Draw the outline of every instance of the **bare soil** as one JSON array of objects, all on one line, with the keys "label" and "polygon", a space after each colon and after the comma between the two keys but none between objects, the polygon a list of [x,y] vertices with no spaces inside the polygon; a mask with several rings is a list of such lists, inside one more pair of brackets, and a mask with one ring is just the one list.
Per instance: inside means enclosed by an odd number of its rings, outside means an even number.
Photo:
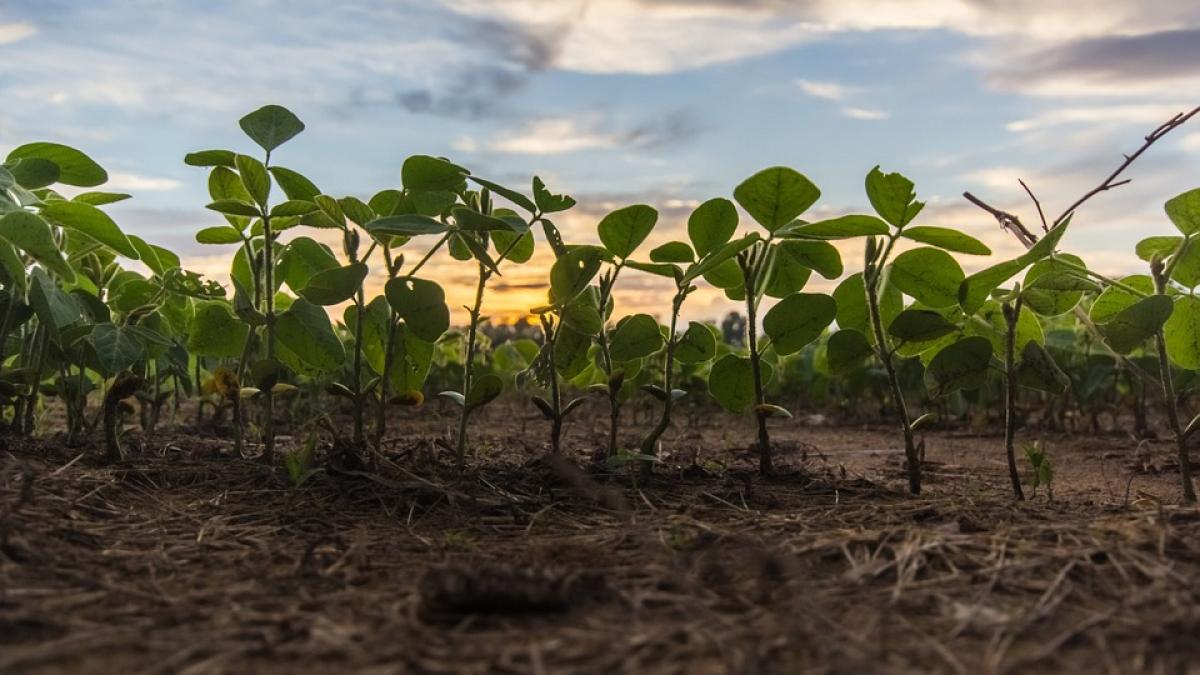
[{"label": "bare soil", "polygon": [[377,473],[330,469],[300,489],[290,489],[285,472],[230,454],[231,443],[209,428],[170,427],[148,437],[130,432],[128,460],[108,467],[95,460],[96,450],[9,439],[0,454],[0,673],[419,673],[1194,672],[1200,668],[1200,511],[1182,506],[1168,443],[1138,442],[1122,435],[1042,438],[1056,470],[1052,502],[1043,488],[1024,504],[1011,500],[1000,436],[938,431],[927,435],[927,487],[920,497],[905,493],[898,435],[891,428],[807,426],[798,420],[774,427],[780,470],[768,480],[754,475],[750,426],[727,415],[693,411],[665,438],[666,461],[649,478],[605,471],[588,460],[603,437],[603,411],[583,409],[568,424],[568,461],[544,460],[546,426],[516,407],[498,406],[479,416],[472,441],[479,452],[460,473],[442,446],[451,417],[394,418],[388,456]]}]

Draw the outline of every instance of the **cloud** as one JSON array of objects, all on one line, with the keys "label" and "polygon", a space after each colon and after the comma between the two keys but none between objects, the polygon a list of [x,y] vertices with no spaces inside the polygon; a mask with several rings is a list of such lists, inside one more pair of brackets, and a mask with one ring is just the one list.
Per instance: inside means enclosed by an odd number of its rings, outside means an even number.
[{"label": "cloud", "polygon": [[557,155],[592,150],[652,150],[670,146],[692,139],[702,131],[701,127],[687,111],[677,110],[662,117],[643,122],[625,129],[614,128],[614,123],[597,114],[538,118],[524,123],[516,128],[494,134],[496,138],[482,145],[472,137],[461,137],[455,143],[456,149],[465,152],[484,150],[495,153],[529,155]]},{"label": "cloud", "polygon": [[146,176],[133,173],[115,172],[110,172],[108,182],[103,186],[107,189],[112,190],[136,192],[157,192],[174,190],[181,186],[181,181],[169,178]]},{"label": "cloud", "polygon": [[844,107],[841,112],[846,116],[854,119],[865,120],[882,120],[890,117],[890,113],[882,110],[869,109],[854,107]]},{"label": "cloud", "polygon": [[799,79],[795,82],[801,89],[805,93],[813,97],[838,102],[843,100],[858,89],[837,82],[817,81]]},{"label": "cloud", "polygon": [[15,23],[6,23],[0,24],[0,45],[14,43],[33,36],[37,31],[33,24],[26,22],[17,22]]},{"label": "cloud", "polygon": [[1006,126],[1007,130],[1015,132],[1025,132],[1059,126],[1075,124],[1103,125],[1124,124],[1155,125],[1167,120],[1175,113],[1190,110],[1193,106],[1183,103],[1166,104],[1154,103],[1146,104],[1115,104],[1052,109],[1035,116],[1010,122]]},{"label": "cloud", "polygon": [[1200,61],[1200,27],[1130,35],[1108,35],[1077,40],[1027,54],[992,74],[989,79],[1000,87],[1044,95],[1060,95],[1065,94],[1119,96],[1140,95],[1171,82],[1200,82],[1195,64]]}]

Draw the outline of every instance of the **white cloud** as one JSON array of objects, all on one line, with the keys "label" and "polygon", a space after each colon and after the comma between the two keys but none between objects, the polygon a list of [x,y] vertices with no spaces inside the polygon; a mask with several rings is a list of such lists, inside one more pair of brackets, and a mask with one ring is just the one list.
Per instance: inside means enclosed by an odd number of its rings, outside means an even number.
[{"label": "white cloud", "polygon": [[33,25],[27,22],[18,22],[14,23],[0,24],[0,45],[14,43],[32,36],[36,34],[37,30]]},{"label": "white cloud", "polygon": [[1049,110],[1035,116],[1008,123],[1005,128],[1014,132],[1026,132],[1051,127],[1070,124],[1149,124],[1160,123],[1170,118],[1173,114],[1192,109],[1187,104],[1139,104],[1137,105],[1116,105],[1081,107],[1072,107]]},{"label": "white cloud", "polygon": [[488,144],[487,148],[491,151],[510,154],[547,155],[561,154],[585,150],[610,148],[615,146],[619,139],[617,135],[598,131],[594,122],[586,121],[574,118],[543,118],[528,123],[522,127],[511,132],[502,134],[500,138]]},{"label": "white cloud", "polygon": [[846,116],[854,119],[865,120],[882,120],[890,117],[890,113],[882,110],[870,109],[855,107],[844,107],[841,112]]},{"label": "white cloud", "polygon": [[858,89],[837,82],[821,81],[816,81],[801,79],[797,79],[796,83],[805,93],[813,97],[833,101],[841,101]]},{"label": "white cloud", "polygon": [[1180,146],[1186,150],[1200,152],[1200,132],[1194,132],[1183,137]]},{"label": "white cloud", "polygon": [[133,173],[115,172],[110,172],[108,181],[104,187],[111,190],[126,190],[132,192],[153,192],[173,190],[181,186],[181,182],[174,179],[159,177],[146,176]]},{"label": "white cloud", "polygon": [[451,147],[461,152],[468,153],[476,153],[479,149],[479,144],[473,137],[464,135],[457,138],[451,143]]}]

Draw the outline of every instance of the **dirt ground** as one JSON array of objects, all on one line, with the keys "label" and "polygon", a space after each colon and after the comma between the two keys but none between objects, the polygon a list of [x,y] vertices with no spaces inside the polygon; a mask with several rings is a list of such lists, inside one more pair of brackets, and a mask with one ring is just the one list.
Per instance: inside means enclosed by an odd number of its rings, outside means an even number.
[{"label": "dirt ground", "polygon": [[927,436],[927,490],[917,498],[905,493],[899,436],[891,429],[778,424],[779,472],[765,481],[752,472],[750,424],[724,414],[690,414],[666,438],[667,461],[648,480],[604,473],[584,461],[603,437],[602,411],[582,410],[567,426],[571,462],[544,461],[546,427],[521,409],[499,406],[480,415],[472,439],[480,454],[459,474],[440,444],[451,418],[394,419],[388,459],[377,474],[328,472],[294,491],[282,472],[230,454],[230,444],[209,429],[170,428],[145,439],[131,432],[129,459],[106,467],[79,449],[9,440],[0,454],[0,673],[581,673],[1196,672],[1200,667],[1200,510],[1182,507],[1169,444],[1112,436],[1041,439],[1057,471],[1052,502],[1042,487],[1028,503],[1010,499],[1000,436],[937,432]]}]

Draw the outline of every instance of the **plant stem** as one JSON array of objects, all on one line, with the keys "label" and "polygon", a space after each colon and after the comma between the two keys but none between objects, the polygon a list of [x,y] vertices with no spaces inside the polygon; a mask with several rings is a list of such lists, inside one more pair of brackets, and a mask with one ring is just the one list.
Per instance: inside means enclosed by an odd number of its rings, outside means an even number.
[{"label": "plant stem", "polygon": [[[673,371],[676,342],[676,330],[678,318],[686,293],[686,289],[678,289],[674,299],[666,349],[663,380],[665,395],[663,411],[658,423],[647,435],[643,440],[640,447],[641,455],[657,456],[657,445],[660,438],[670,425],[674,398],[673,393]],[[648,461],[645,466],[648,471],[651,465]]]},{"label": "plant stem", "polygon": [[[273,234],[270,222],[269,212],[264,206],[263,213],[264,248],[263,257],[264,297],[266,328],[266,357],[269,362],[275,364],[275,322],[276,318],[274,305]],[[273,394],[272,387],[267,387],[263,392],[263,439],[264,447],[262,459],[266,464],[273,464],[275,447]]]},{"label": "plant stem", "polygon": [[911,494],[919,494],[921,490],[921,459],[915,442],[909,412],[893,361],[893,353],[884,331],[880,309],[878,296],[882,270],[896,238],[892,237],[879,260],[872,260],[869,254],[864,272],[864,283],[871,327],[875,337],[877,355],[883,363],[898,411],[904,437],[909,487]]},{"label": "plant stem", "polygon": [[551,432],[551,453],[556,456],[561,453],[561,436],[563,421],[558,371],[555,361],[555,347],[558,334],[558,330],[552,323],[550,319],[543,317],[543,326],[547,343],[547,357],[549,362],[550,376],[551,399],[550,403],[553,414]]},{"label": "plant stem", "polygon": [[619,422],[620,405],[619,398],[621,387],[620,382],[614,388],[614,364],[611,356],[606,316],[607,307],[618,275],[624,264],[615,267],[612,273],[604,279],[600,285],[600,295],[599,302],[602,319],[602,325],[597,340],[601,353],[605,372],[607,376],[607,394],[610,414],[608,442],[604,459],[612,458],[616,453]]},{"label": "plant stem", "polygon": [[[1164,401],[1177,452],[1184,499],[1188,504],[1196,503],[1197,497],[1192,479],[1191,465],[1187,447],[1187,438],[1179,418],[1178,402],[1173,382],[1167,346],[1163,329],[1160,326],[1155,335],[1155,343],[1160,373],[1160,379]],[[1166,293],[1167,277],[1162,268],[1162,262],[1156,260],[1151,266],[1156,292],[1161,295]]]},{"label": "plant stem", "polygon": [[757,335],[758,276],[762,259],[751,261],[746,258],[740,258],[743,274],[747,314],[747,341],[750,355],[755,391],[755,415],[757,427],[757,439],[760,475],[767,476],[772,472],[772,450],[767,423],[767,414],[765,408],[765,397]]},{"label": "plant stem", "polygon": [[1016,330],[1023,299],[1018,295],[1014,304],[1004,303],[1003,309],[1006,325],[1004,360],[1005,376],[1005,418],[1004,441],[1008,468],[1015,498],[1019,501],[1024,501],[1024,496],[1021,481],[1015,458],[1016,405],[1015,401],[1017,385],[1016,378],[1015,352]]},{"label": "plant stem", "polygon": [[[470,319],[464,368],[463,393],[464,401],[470,401],[471,389],[477,338],[477,330],[480,317],[485,286],[490,274],[483,264],[479,263],[479,273],[474,303],[470,311]],[[461,469],[465,464],[465,457],[467,446],[467,428],[470,409],[468,405],[464,404],[461,411],[456,446],[457,458],[457,466]]]},{"label": "plant stem", "polygon": [[365,413],[362,386],[362,365],[363,351],[362,347],[365,318],[365,298],[363,288],[360,283],[355,299],[357,317],[355,333],[355,342],[353,372],[355,403],[353,413],[354,426],[353,433],[353,444],[357,453],[365,446],[364,417]]}]

